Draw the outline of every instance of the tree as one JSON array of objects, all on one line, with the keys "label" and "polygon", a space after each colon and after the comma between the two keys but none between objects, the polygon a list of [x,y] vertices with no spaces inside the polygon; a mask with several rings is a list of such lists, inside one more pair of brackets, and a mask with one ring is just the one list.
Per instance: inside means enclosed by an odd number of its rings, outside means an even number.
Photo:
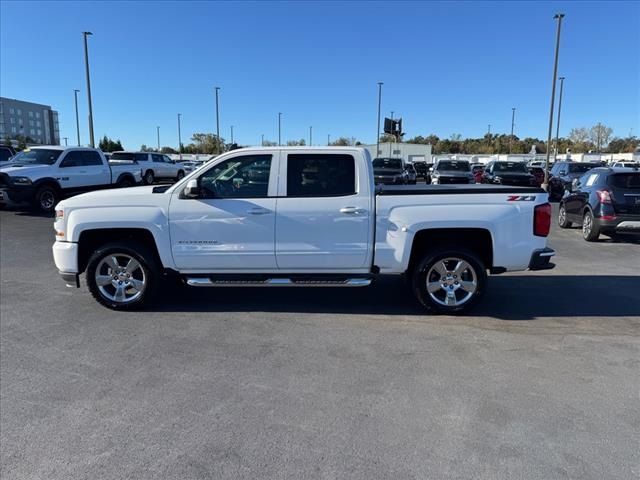
[{"label": "tree", "polygon": [[149,147],[145,144],[144,144],[140,146],[140,151],[145,152],[157,152],[157,149],[152,148],[154,147]]},{"label": "tree", "polygon": [[613,131],[611,128],[604,125],[599,122],[599,123],[592,127],[589,132],[589,137],[591,141],[596,147],[596,151],[600,152],[602,148],[607,146],[612,135]]},{"label": "tree", "polygon": [[120,151],[124,150],[124,149],[119,139],[115,142],[105,135],[104,135],[102,139],[100,140],[99,145],[99,149],[105,152],[109,152]]},{"label": "tree", "polygon": [[17,140],[17,144],[16,149],[17,151],[21,151],[27,148],[27,144],[25,136],[19,135],[14,138]]},{"label": "tree", "polygon": [[[380,137],[379,143],[396,143],[396,139],[393,135],[385,133]],[[343,137],[340,138],[349,141]]]},{"label": "tree", "polygon": [[351,141],[348,138],[344,137],[339,137],[339,138],[332,142],[331,145],[334,146],[349,146],[351,145]]},{"label": "tree", "polygon": [[164,146],[160,149],[160,153],[167,154],[174,154],[178,153],[174,148],[166,146]]},{"label": "tree", "polygon": [[295,140],[291,140],[287,141],[287,146],[305,146],[306,144],[305,140],[303,139],[301,139],[297,141]]},{"label": "tree", "polygon": [[265,140],[264,139],[263,146],[267,146],[271,147],[273,146],[277,146],[277,142],[273,141]]}]

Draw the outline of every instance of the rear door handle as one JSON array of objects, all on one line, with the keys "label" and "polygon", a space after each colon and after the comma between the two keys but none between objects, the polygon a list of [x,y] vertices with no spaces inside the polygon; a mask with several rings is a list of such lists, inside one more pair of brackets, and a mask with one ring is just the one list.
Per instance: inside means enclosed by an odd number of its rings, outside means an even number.
[{"label": "rear door handle", "polygon": [[353,206],[348,206],[340,209],[340,213],[347,214],[359,214],[364,212],[364,210],[358,208]]},{"label": "rear door handle", "polygon": [[271,213],[271,211],[267,209],[256,207],[258,208],[253,208],[249,210],[248,211],[249,214],[256,215],[262,215]]}]

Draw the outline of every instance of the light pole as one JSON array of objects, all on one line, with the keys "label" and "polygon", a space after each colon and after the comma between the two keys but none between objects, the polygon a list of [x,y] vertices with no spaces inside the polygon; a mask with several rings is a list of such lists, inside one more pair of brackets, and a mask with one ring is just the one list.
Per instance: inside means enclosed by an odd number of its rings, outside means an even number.
[{"label": "light pole", "polygon": [[160,128],[161,127],[157,126],[157,149],[159,153],[160,151]]},{"label": "light pole", "polygon": [[177,114],[178,126],[178,130],[179,150],[179,158],[181,162],[182,160],[182,152],[181,133],[181,114],[179,113]]},{"label": "light pole", "polygon": [[555,92],[559,51],[561,28],[562,21],[564,14],[560,13],[553,16],[557,21],[556,43],[553,73],[552,90],[550,106],[549,124],[548,133],[546,158],[544,174],[544,179],[542,187],[546,192],[548,190],[549,168],[553,120]]},{"label": "light pole", "polygon": [[559,133],[560,123],[561,111],[563,92],[563,86],[565,77],[559,77],[560,83],[560,88],[558,108],[557,126],[556,133],[556,137],[554,153],[554,161],[557,156],[559,152]]},{"label": "light pole", "polygon": [[491,124],[488,124],[488,133],[486,134],[491,135]]},{"label": "light pole", "polygon": [[514,132],[514,128],[515,114],[516,109],[514,106],[512,109],[512,116],[511,129],[511,133],[509,141],[509,154],[511,154],[512,150],[512,144]]},{"label": "light pole", "polygon": [[[392,142],[389,142],[389,157],[393,156],[392,155]],[[392,128],[393,130],[393,123],[394,111],[391,111]],[[395,140],[395,134],[394,132],[393,137]]]},{"label": "light pole", "polygon": [[310,126],[309,129],[309,146],[313,145],[312,144],[312,126]]},{"label": "light pole", "polygon": [[330,134],[328,134],[327,137],[327,146],[330,146]]},{"label": "light pole", "polygon": [[281,118],[282,114],[280,111],[278,114],[278,146],[281,146]]},{"label": "light pole", "polygon": [[216,148],[217,154],[220,155],[221,151],[220,133],[219,120],[219,93],[220,87],[215,86],[215,90],[216,112]]},{"label": "light pole", "polygon": [[380,122],[381,100],[381,94],[383,82],[378,82],[378,103],[377,124],[377,128],[376,147],[376,151],[374,157],[378,157],[379,153],[380,128]]},{"label": "light pole", "polygon": [[68,137],[63,137],[63,138],[65,142],[65,146],[69,145],[68,144]]},{"label": "light pole", "polygon": [[231,144],[235,143],[234,142],[234,126],[232,125],[230,126],[231,134]]},{"label": "light pole", "polygon": [[78,103],[78,99],[77,95],[80,91],[76,89],[74,89],[75,110],[76,116],[76,120],[77,140],[77,146],[80,146],[80,137],[79,124]]},{"label": "light pole", "polygon": [[82,32],[84,41],[85,67],[86,71],[87,93],[88,99],[89,121],[90,147],[95,148],[92,107],[91,89],[90,82],[90,76],[88,54],[88,46],[87,37],[90,35],[94,35],[90,32]]},{"label": "light pole", "polygon": [[264,134],[261,134],[261,146],[264,146]]}]

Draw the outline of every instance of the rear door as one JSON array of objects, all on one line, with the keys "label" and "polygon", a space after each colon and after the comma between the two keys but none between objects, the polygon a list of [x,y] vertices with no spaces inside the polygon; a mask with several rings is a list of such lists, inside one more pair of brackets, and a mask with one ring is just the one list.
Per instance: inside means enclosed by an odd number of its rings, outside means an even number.
[{"label": "rear door", "polygon": [[275,234],[277,267],[289,271],[303,270],[315,272],[330,271],[348,271],[367,267],[369,248],[373,241],[370,237],[373,196],[365,172],[358,169],[354,155],[330,152],[296,153],[283,150],[281,156]]}]

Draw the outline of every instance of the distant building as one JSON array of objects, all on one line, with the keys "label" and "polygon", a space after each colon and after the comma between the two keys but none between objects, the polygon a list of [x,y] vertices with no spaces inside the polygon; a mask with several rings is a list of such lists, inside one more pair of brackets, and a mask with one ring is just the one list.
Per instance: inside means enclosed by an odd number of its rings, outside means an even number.
[{"label": "distant building", "polygon": [[376,144],[370,145],[359,145],[368,150],[372,158],[383,157],[403,158],[407,162],[423,161],[428,163],[432,163],[432,146],[428,144],[394,143],[380,143],[377,154],[376,153]]},{"label": "distant building", "polygon": [[27,144],[60,145],[60,141],[58,117],[58,112],[54,110],[48,105],[38,104],[19,100],[0,97],[0,141],[10,139],[15,143],[17,137],[22,136],[28,139]]}]

